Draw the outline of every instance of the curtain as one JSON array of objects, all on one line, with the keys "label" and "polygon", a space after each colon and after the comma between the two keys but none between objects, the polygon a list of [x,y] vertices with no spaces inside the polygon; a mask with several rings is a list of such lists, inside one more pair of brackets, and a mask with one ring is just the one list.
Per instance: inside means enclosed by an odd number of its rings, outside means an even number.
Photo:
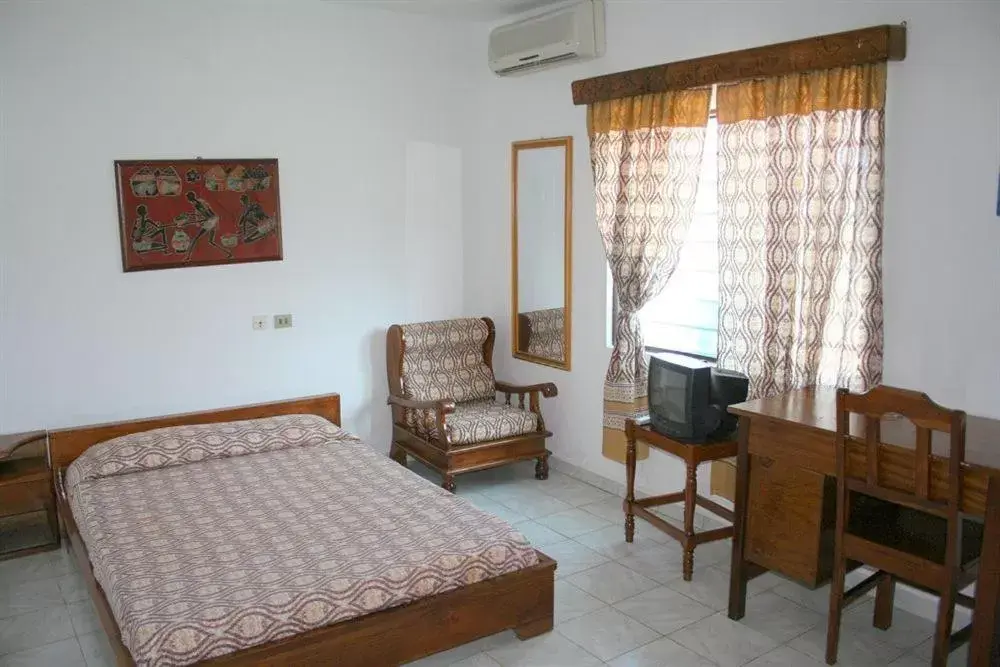
[{"label": "curtain", "polygon": [[647,410],[647,362],[637,312],[663,289],[675,268],[693,215],[711,95],[710,88],[654,94],[596,103],[588,107],[588,126],[596,199],[596,217],[613,280],[617,308],[613,323],[615,343],[606,375],[604,391],[604,456],[620,461],[625,461],[624,421],[629,417],[641,417]]},{"label": "curtain", "polygon": [[861,391],[881,380],[883,335],[881,274],[883,178],[883,114],[886,72],[884,63],[740,82],[718,88],[719,154],[720,279],[719,366],[747,373],[751,380],[750,397],[766,396],[813,384],[834,385]]}]

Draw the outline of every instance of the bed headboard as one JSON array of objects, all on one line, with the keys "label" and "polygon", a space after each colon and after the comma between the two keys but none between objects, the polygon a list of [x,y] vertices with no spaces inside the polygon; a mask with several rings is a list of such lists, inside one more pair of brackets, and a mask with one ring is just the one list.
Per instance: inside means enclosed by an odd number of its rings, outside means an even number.
[{"label": "bed headboard", "polygon": [[202,424],[244,420],[291,414],[315,414],[325,418],[339,426],[341,421],[340,408],[340,395],[335,393],[274,402],[134,420],[49,431],[49,448],[50,464],[53,470],[66,467],[91,446],[119,436],[171,426]]}]

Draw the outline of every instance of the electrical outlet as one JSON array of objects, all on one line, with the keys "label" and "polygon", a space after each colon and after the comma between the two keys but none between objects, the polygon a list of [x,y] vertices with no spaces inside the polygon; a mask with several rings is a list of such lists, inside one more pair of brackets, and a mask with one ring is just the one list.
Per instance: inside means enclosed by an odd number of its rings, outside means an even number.
[{"label": "electrical outlet", "polygon": [[274,315],[274,329],[288,328],[292,327],[292,314],[282,314],[280,315]]},{"label": "electrical outlet", "polygon": [[254,316],[252,322],[252,326],[253,330],[258,331],[265,330],[267,327],[267,316]]}]

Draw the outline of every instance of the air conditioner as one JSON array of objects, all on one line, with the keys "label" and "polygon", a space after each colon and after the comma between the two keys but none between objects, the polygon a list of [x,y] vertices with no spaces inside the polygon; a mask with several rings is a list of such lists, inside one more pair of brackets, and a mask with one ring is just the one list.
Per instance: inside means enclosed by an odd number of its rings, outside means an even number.
[{"label": "air conditioner", "polygon": [[604,0],[584,0],[586,1],[510,24],[498,27],[491,31],[489,43],[489,57],[491,69],[498,75],[502,76],[525,72],[552,64],[597,57],[604,53]]}]

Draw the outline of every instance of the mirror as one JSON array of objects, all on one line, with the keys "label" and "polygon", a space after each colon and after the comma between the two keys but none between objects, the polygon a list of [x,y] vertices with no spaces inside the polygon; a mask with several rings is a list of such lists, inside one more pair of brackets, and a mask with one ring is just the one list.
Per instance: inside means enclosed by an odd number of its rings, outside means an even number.
[{"label": "mirror", "polygon": [[512,143],[512,249],[513,357],[566,370],[570,367],[571,298],[572,136]]}]

